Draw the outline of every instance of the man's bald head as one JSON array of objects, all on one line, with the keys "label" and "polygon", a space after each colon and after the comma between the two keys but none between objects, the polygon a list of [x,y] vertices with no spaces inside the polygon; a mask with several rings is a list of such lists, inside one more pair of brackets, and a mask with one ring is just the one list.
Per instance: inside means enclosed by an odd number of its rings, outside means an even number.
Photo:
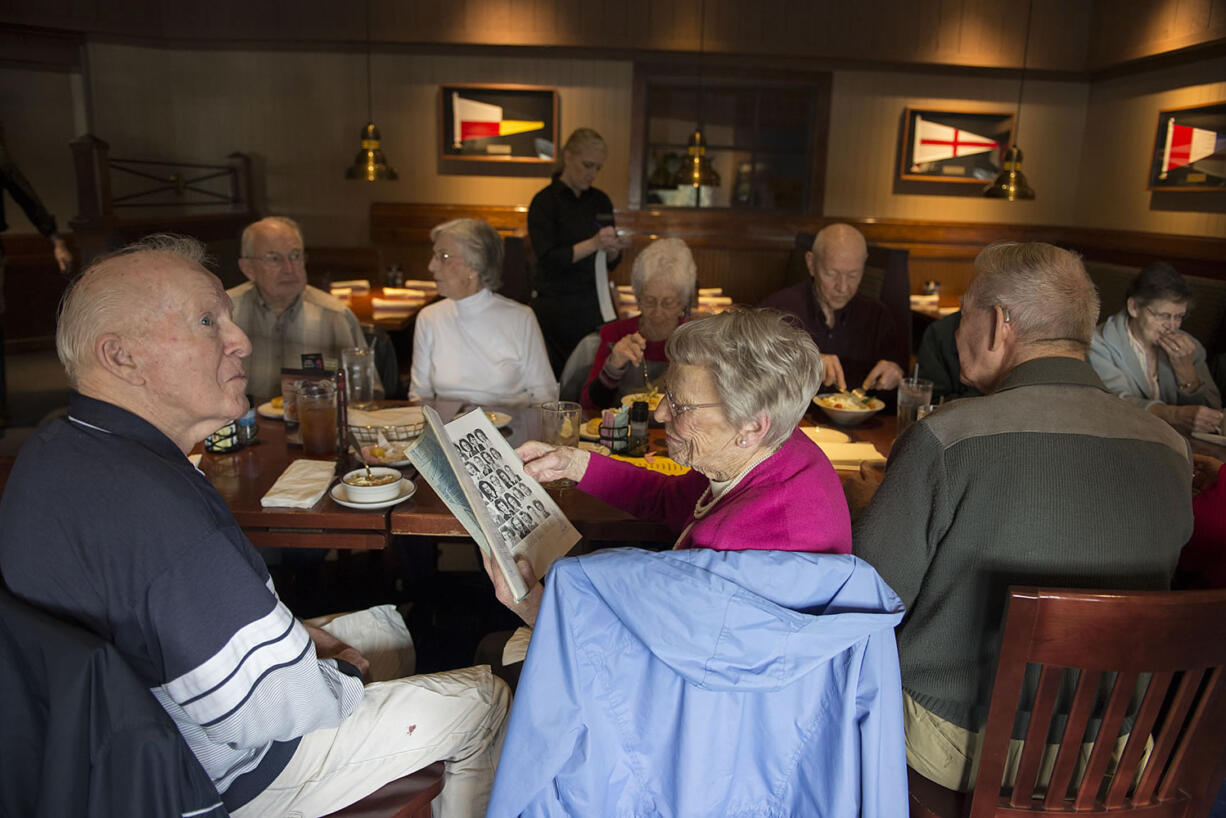
[{"label": "man's bald head", "polygon": [[166,288],[159,286],[165,280],[169,269],[177,264],[198,267],[203,272],[207,257],[203,244],[191,238],[166,234],[151,236],[95,261],[72,283],[61,301],[56,338],[57,353],[65,369],[70,385],[77,387],[83,374],[95,364],[93,348],[103,334],[138,335],[151,319],[165,311]]},{"label": "man's bald head", "polygon": [[810,252],[806,254],[806,264],[814,281],[814,292],[824,311],[832,313],[845,307],[856,294],[862,278],[867,255],[867,244],[862,234],[852,226],[842,223],[835,223],[824,228],[816,235]]},{"label": "man's bald head", "polygon": [[817,233],[811,248],[813,254],[820,259],[827,254],[834,253],[855,253],[867,258],[867,243],[860,231],[850,225],[843,223],[835,223],[827,226]]}]

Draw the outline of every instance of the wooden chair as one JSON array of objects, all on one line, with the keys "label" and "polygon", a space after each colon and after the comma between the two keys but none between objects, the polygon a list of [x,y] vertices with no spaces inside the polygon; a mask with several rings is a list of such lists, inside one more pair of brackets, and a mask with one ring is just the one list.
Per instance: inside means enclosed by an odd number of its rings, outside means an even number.
[{"label": "wooden chair", "polygon": [[[1010,589],[1007,616],[975,789],[969,796],[949,791],[911,772],[911,818],[1065,815],[1072,814],[1133,814],[1156,818],[1207,816],[1226,770],[1226,591],[1138,592],[1088,592],[1017,587]],[[1010,741],[1028,664],[1038,666],[1037,682],[1016,779],[1011,791],[1001,786]],[[1045,796],[1035,796],[1037,775],[1053,719],[1062,719],[1059,709],[1068,715]],[[1110,758],[1140,679],[1145,689],[1133,716],[1130,737],[1120,757],[1118,776],[1108,774]],[[1088,723],[1101,714],[1101,723],[1079,788],[1072,779]],[[1065,668],[1080,671],[1068,709],[1056,707]],[[1106,673],[1119,673],[1099,713],[1093,712]],[[1135,775],[1150,736],[1154,745],[1134,787]]]},{"label": "wooden chair", "polygon": [[330,815],[326,818],[431,818],[431,802],[441,791],[443,786],[444,762],[437,762],[429,766],[389,783],[360,801]]}]

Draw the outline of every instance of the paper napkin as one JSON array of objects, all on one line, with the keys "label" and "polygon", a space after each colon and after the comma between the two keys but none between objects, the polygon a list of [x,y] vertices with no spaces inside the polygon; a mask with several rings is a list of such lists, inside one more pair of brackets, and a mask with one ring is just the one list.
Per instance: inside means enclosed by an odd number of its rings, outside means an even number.
[{"label": "paper napkin", "polygon": [[318,502],[330,486],[335,470],[336,462],[301,459],[292,462],[278,478],[271,488],[261,499],[261,506],[266,507],[311,508]]}]

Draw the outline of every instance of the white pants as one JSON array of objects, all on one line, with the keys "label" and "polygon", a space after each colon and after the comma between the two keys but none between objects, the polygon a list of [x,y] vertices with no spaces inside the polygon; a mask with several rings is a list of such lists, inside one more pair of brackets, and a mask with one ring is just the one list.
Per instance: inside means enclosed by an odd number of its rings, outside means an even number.
[{"label": "white pants", "polygon": [[[300,818],[324,815],[354,803],[389,782],[442,759],[447,764],[443,792],[433,803],[433,815],[447,818],[485,815],[504,732],[510,697],[506,684],[492,675],[487,665],[434,674],[374,682],[366,686],[361,704],[338,728],[314,731],[304,736],[287,766],[264,792],[235,812],[236,818],[263,816],[290,816]],[[365,654],[364,641],[350,626],[323,626]],[[384,631],[375,638],[385,645],[394,636]],[[392,630],[403,629],[403,623],[395,622]],[[401,665],[413,661],[406,656]]]}]

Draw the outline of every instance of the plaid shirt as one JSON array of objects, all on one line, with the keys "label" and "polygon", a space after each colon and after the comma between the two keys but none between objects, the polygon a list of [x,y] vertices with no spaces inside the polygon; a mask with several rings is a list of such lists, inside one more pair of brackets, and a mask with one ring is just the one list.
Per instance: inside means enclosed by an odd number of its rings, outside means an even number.
[{"label": "plaid shirt", "polygon": [[252,341],[252,355],[244,362],[249,381],[247,390],[258,402],[281,394],[280,375],[282,368],[300,368],[303,353],[323,353],[327,369],[335,369],[339,364],[341,350],[348,347],[366,347],[365,338],[358,320],[345,304],[325,292],[308,285],[298,299],[278,317],[268,308],[254,283],[249,281],[227,291],[234,304],[233,318]]}]

